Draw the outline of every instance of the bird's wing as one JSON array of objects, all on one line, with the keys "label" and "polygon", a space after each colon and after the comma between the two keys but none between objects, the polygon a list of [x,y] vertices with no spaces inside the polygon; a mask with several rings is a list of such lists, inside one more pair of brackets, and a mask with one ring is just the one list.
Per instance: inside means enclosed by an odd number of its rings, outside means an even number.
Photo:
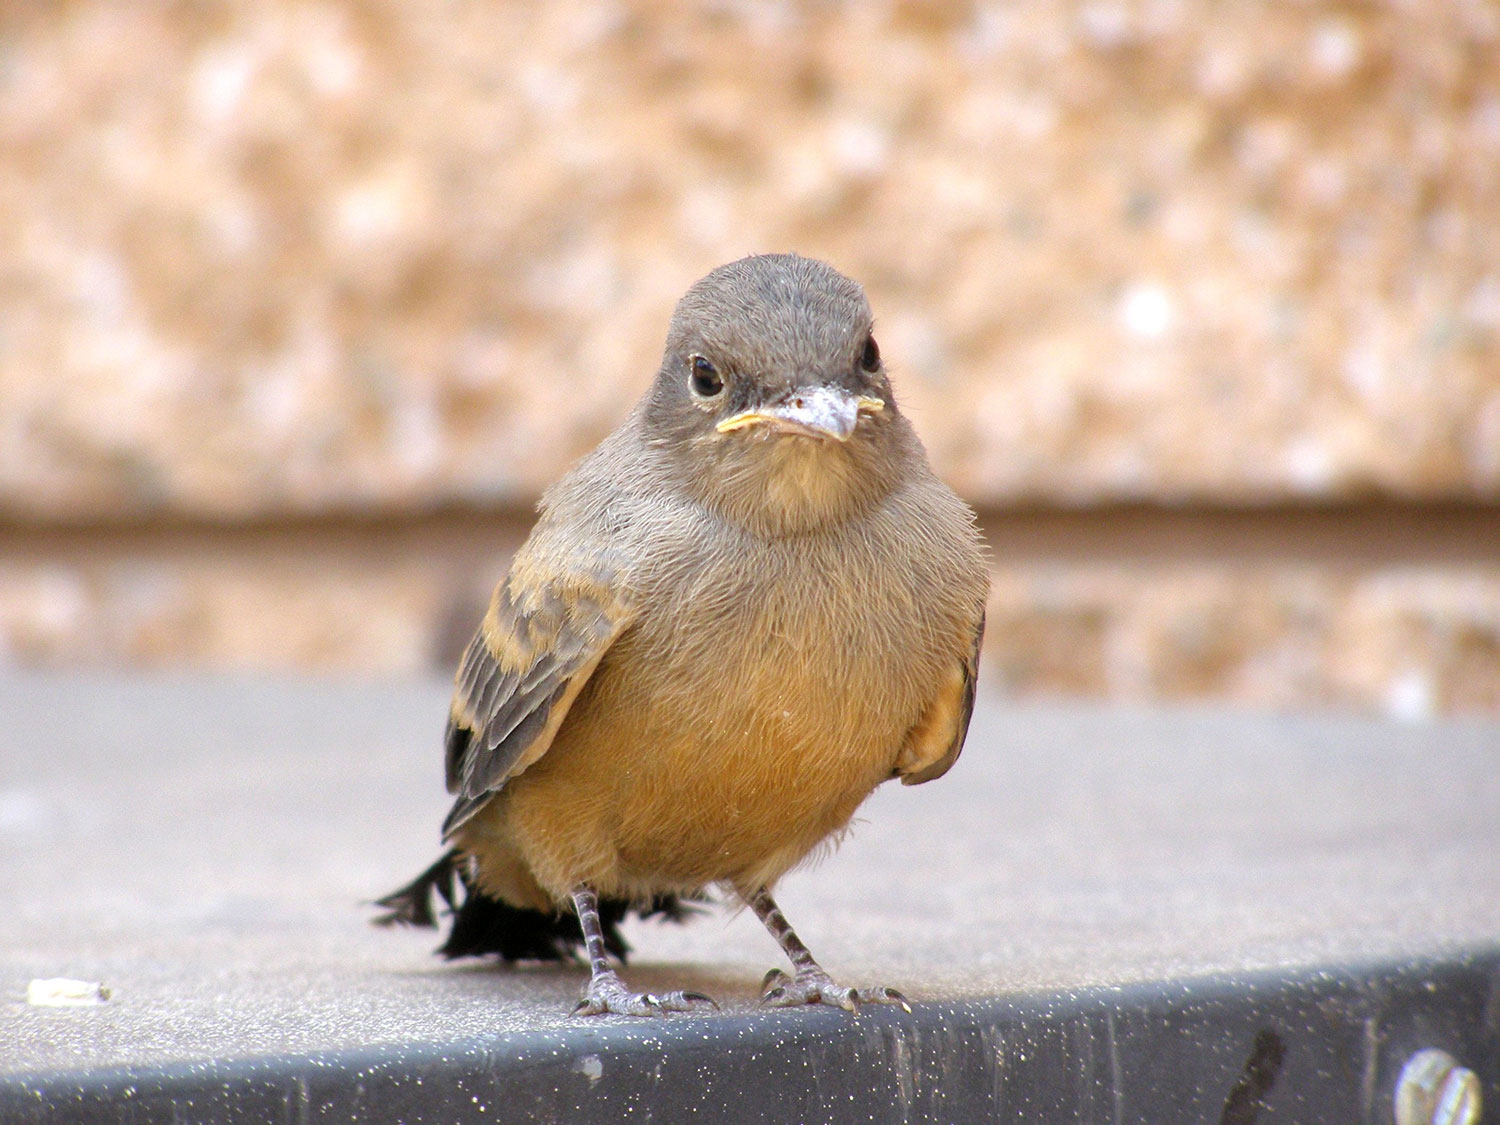
[{"label": "bird's wing", "polygon": [[985,623],[982,613],[967,660],[955,662],[946,681],[919,721],[909,732],[896,764],[895,773],[905,785],[920,784],[942,776],[959,759],[973,711],[980,652]]},{"label": "bird's wing", "polygon": [[445,838],[473,815],[501,786],[545,755],[568,710],[613,641],[633,619],[633,611],[613,568],[596,559],[584,567],[539,564],[526,556],[524,549],[493,596],[486,614],[459,667],[446,735],[446,776],[448,789],[458,797],[443,828]]}]

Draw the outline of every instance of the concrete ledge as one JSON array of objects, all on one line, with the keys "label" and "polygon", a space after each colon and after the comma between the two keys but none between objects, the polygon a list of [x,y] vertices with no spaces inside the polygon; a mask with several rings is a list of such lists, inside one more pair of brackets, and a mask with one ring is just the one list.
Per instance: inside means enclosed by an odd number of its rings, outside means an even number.
[{"label": "concrete ledge", "polygon": [[[1493,1105],[1500,1063],[1500,726],[1470,721],[1404,726],[1341,719],[982,705],[965,758],[947,779],[915,790],[882,789],[839,854],[787,880],[781,900],[800,932],[839,978],[896,985],[913,997],[916,1011],[760,1013],[753,998],[776,950],[751,918],[716,913],[685,927],[636,926],[629,980],[640,988],[701,987],[725,1003],[723,1015],[647,1023],[569,1021],[580,970],[446,965],[431,959],[432,934],[373,931],[362,905],[430,859],[442,806],[437,745],[447,689],[431,684],[15,677],[0,687],[0,1121],[433,1121],[618,1119],[630,1110],[655,1119],[945,1121],[981,1120],[1250,1122],[1257,1119],[1387,1122],[1394,1076],[1413,1049],[1440,1046],[1476,1070]],[[104,981],[114,997],[95,1008],[44,1009],[24,1003],[27,981],[57,975]]]},{"label": "concrete ledge", "polygon": [[1475,1065],[1491,1093],[1500,1074],[1492,1014],[1487,1008],[1500,956],[1401,966],[1194,981],[919,1007],[910,1015],[882,1008],[850,1019],[829,1011],[780,1017],[735,1014],[707,1020],[573,1028],[435,1044],[11,1079],[0,1085],[0,1114],[17,1123],[145,1121],[470,1123],[501,1121],[707,1120],[744,1122],[821,1121],[977,1121],[1250,1123],[1263,1111],[1273,1120],[1364,1122],[1390,1121],[1391,1092],[1404,1061],[1417,1049],[1436,1045]]}]

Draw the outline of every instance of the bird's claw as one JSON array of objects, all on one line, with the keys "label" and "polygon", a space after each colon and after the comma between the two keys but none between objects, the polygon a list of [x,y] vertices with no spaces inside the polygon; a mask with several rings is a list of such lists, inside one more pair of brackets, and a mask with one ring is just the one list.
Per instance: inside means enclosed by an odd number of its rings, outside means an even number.
[{"label": "bird's claw", "polygon": [[839,986],[821,969],[799,970],[795,977],[789,977],[781,970],[773,969],[764,977],[760,1004],[770,1007],[794,1007],[806,1004],[819,1004],[840,1008],[857,1014],[863,1003],[881,1003],[896,1004],[909,1013],[912,1009],[906,997],[896,989],[880,986],[861,989]]},{"label": "bird's claw", "polygon": [[588,1016],[611,1014],[644,1017],[660,1017],[672,1012],[689,1012],[695,1010],[694,1004],[707,1004],[717,1011],[720,1006],[710,997],[699,992],[675,991],[661,995],[630,992],[617,975],[612,972],[591,977],[582,997],[571,1013],[575,1016]]}]

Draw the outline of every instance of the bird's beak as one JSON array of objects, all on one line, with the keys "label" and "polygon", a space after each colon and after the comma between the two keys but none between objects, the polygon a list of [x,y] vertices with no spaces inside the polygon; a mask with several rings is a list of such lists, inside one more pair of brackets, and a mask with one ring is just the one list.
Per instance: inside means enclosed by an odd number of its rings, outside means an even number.
[{"label": "bird's beak", "polygon": [[726,433],[756,425],[767,425],[779,432],[844,442],[853,434],[861,414],[875,414],[884,410],[885,401],[874,397],[857,395],[836,387],[817,387],[797,390],[776,403],[737,414],[718,423],[717,432]]}]

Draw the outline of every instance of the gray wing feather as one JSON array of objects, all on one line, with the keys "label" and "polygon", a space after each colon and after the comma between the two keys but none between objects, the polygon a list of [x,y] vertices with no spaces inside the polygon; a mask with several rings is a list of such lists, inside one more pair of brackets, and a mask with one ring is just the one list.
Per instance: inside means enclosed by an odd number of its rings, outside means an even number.
[{"label": "gray wing feather", "polygon": [[952,738],[945,752],[938,760],[918,771],[902,777],[902,783],[907,785],[920,784],[940,777],[947,772],[958,759],[963,748],[974,707],[981,647],[985,629],[985,614],[981,612],[970,653],[963,667],[962,692]]},{"label": "gray wing feather", "polygon": [[447,787],[458,798],[443,827],[446,837],[479,810],[506,781],[544,754],[567,709],[612,642],[632,616],[611,574],[605,572],[565,574],[543,584],[528,583],[530,568],[514,569],[498,587],[484,620],[460,662],[445,740]]}]

